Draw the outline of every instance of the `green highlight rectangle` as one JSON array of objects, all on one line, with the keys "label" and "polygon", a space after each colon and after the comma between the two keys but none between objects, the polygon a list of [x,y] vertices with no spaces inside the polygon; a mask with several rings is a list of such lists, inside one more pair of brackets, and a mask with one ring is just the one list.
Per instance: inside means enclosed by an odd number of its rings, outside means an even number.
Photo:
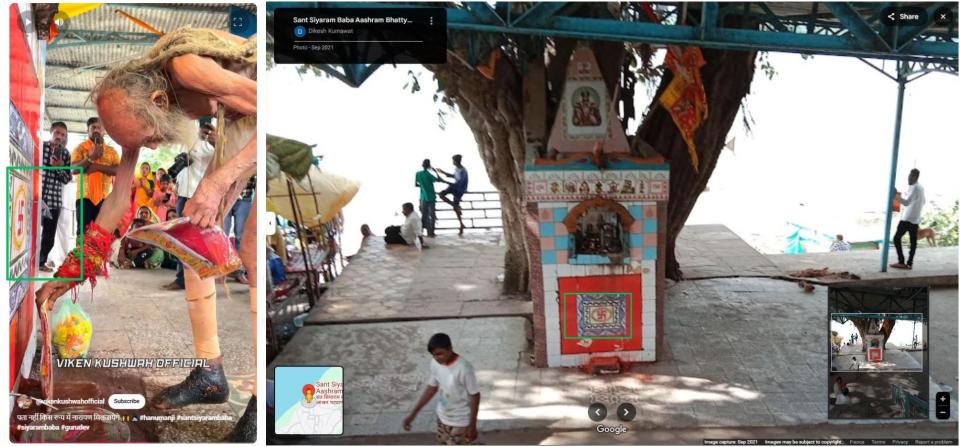
[{"label": "green highlight rectangle", "polygon": [[[76,278],[58,278],[54,277],[46,278],[41,277],[37,278],[25,277],[11,277],[10,267],[11,265],[11,252],[10,237],[6,238],[6,278],[7,282],[22,281],[78,281],[82,282],[85,280],[84,271],[84,229],[81,225],[79,237],[80,260],[80,276]],[[19,170],[75,170],[79,171],[79,181],[79,186],[81,193],[84,189],[84,179],[85,169],[81,166],[8,166],[6,169],[6,197],[10,198],[10,178],[12,171]],[[11,228],[11,220],[12,204],[8,203],[5,220],[8,236]],[[41,177],[38,205],[43,200],[42,195],[43,182]],[[83,220],[83,208],[79,207],[79,217],[81,223]],[[41,225],[38,225],[38,229],[42,230]]]},{"label": "green highlight rectangle", "polygon": [[[633,317],[632,308],[633,292],[565,292],[563,298],[561,305],[562,339],[577,340],[629,340],[633,338]],[[567,316],[566,312],[568,295],[577,295],[579,294],[602,295],[628,295],[627,301],[628,307],[628,326],[629,330],[627,336],[571,336],[567,335],[566,320]]]}]

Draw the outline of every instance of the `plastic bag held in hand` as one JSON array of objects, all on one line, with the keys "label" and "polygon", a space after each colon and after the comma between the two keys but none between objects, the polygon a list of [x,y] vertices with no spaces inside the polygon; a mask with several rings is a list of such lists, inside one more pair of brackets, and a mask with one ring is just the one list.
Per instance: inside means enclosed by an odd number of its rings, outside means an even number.
[{"label": "plastic bag held in hand", "polygon": [[191,223],[187,217],[183,217],[156,224],[141,227],[128,232],[125,237],[155,246],[175,256],[187,266],[195,271],[201,279],[226,275],[240,268],[241,262],[234,245],[218,225],[203,229]]},{"label": "plastic bag held in hand", "polygon": [[56,350],[59,357],[63,359],[73,359],[87,356],[92,337],[92,323],[90,318],[83,310],[80,305],[72,300],[65,300],[52,319],[54,325],[52,337],[52,343]]}]

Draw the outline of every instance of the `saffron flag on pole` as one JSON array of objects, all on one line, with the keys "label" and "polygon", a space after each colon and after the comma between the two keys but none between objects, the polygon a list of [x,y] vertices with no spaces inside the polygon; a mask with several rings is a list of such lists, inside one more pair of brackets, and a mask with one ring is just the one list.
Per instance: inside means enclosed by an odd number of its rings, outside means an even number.
[{"label": "saffron flag on pole", "polygon": [[705,63],[699,47],[689,47],[684,49],[674,46],[669,46],[665,62],[674,76],[670,83],[660,96],[659,102],[670,114],[687,146],[692,166],[695,172],[699,172],[699,161],[694,140],[694,132],[707,117],[708,113],[706,98],[700,73],[700,69]]}]

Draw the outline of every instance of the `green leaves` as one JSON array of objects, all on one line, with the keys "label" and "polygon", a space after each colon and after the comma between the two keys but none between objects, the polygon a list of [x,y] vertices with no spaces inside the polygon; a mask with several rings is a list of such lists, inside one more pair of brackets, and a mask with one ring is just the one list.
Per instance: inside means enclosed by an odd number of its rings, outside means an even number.
[{"label": "green leaves", "polygon": [[282,171],[298,181],[304,177],[314,163],[313,148],[317,145],[309,145],[296,140],[281,137],[267,134],[267,172],[268,178],[274,178]]},{"label": "green leaves", "polygon": [[960,204],[955,200],[951,207],[945,209],[935,202],[931,201],[928,209],[924,209],[924,214],[921,219],[920,228],[932,228],[936,233],[936,241],[938,246],[954,246],[958,245],[958,208]]}]

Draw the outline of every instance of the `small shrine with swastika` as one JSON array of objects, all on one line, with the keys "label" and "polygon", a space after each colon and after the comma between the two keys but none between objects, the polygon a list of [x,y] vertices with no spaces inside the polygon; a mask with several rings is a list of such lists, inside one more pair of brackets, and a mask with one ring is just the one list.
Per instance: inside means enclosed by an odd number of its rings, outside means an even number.
[{"label": "small shrine with swastika", "polygon": [[[531,290],[534,302],[534,335],[538,364],[549,367],[656,361],[662,325],[664,269],[660,251],[665,242],[664,233],[669,184],[669,165],[659,156],[648,157],[632,152],[617,114],[615,104],[591,48],[581,44],[571,55],[558,111],[547,138],[539,140],[529,133],[525,177],[529,222],[535,219],[536,225],[528,225],[531,256]],[[536,89],[537,75],[528,78],[528,89]]]}]

